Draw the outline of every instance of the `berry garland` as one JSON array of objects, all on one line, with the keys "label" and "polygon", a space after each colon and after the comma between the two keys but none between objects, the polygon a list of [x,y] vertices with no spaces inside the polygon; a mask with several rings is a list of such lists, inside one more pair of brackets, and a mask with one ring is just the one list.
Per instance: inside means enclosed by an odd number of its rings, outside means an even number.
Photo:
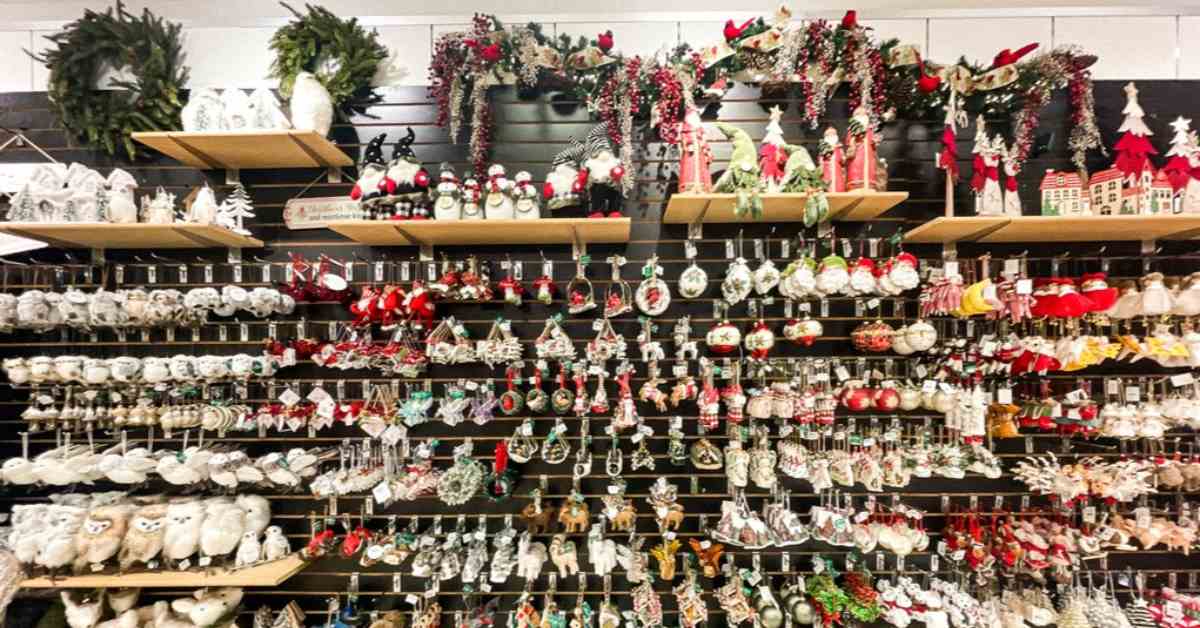
[{"label": "berry garland", "polygon": [[[48,95],[65,127],[80,138],[114,156],[121,150],[132,160],[143,152],[130,136],[135,132],[180,129],[181,94],[189,69],[184,65],[179,25],[157,17],[146,8],[139,17],[132,16],[119,1],[103,13],[86,10],[83,16],[47,39],[54,45],[40,55],[30,55],[49,70]],[[107,67],[136,69],[130,79],[111,82],[118,90],[96,90],[96,84],[102,70]]]},{"label": "berry garland", "polygon": [[376,31],[368,31],[359,25],[355,17],[345,21],[323,7],[306,5],[307,13],[301,13],[281,1],[283,6],[295,16],[295,20],[278,29],[272,36],[270,48],[277,55],[272,65],[271,76],[280,79],[280,93],[289,98],[296,76],[303,71],[312,72],[329,92],[336,112],[344,117],[354,113],[363,114],[368,107],[381,101],[382,97],[372,89],[372,82],[381,64],[388,60],[388,50],[379,40]]}]

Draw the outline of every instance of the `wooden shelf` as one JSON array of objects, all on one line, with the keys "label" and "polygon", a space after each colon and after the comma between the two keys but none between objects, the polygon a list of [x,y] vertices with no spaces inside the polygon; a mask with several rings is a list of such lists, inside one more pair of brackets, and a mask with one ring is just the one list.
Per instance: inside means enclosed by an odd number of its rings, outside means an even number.
[{"label": "wooden shelf", "polygon": [[61,248],[147,249],[226,248],[255,248],[263,246],[263,242],[255,238],[239,234],[219,226],[182,223],[165,224],[61,223],[28,223],[0,222],[0,232],[43,242]]},{"label": "wooden shelf", "polygon": [[190,589],[215,586],[264,587],[277,586],[290,578],[307,566],[307,562],[296,552],[288,557],[267,563],[235,570],[223,569],[195,569],[184,571],[139,572],[120,574],[97,574],[52,578],[42,577],[25,579],[20,586],[24,588],[48,588],[55,589],[78,588],[122,588],[129,587],[152,588],[183,588]]},{"label": "wooden shelf", "polygon": [[905,241],[915,243],[942,243],[965,242],[1006,243],[1139,241],[1150,240],[1190,239],[1200,236],[1200,214],[1183,215],[1052,216],[990,217],[942,217],[920,226],[905,234]]},{"label": "wooden shelf", "polygon": [[245,132],[232,131],[222,132],[145,132],[132,134],[133,139],[185,164],[200,169],[324,168],[353,165],[353,161],[337,146],[315,131],[274,130]]},{"label": "wooden shelf", "polygon": [[408,220],[404,221],[370,220],[349,220],[329,221],[328,228],[359,243],[380,246],[488,245],[530,244],[611,243],[627,242],[630,238],[631,218],[548,218],[529,220]]},{"label": "wooden shelf", "polygon": [[[674,224],[756,222],[754,218],[736,216],[734,212],[736,194],[690,194],[678,193],[671,196],[663,218],[663,223]],[[875,218],[907,199],[908,192],[861,192],[827,193],[830,209],[830,221],[867,221]],[[803,220],[804,207],[807,194],[799,193],[769,193],[761,195],[763,206],[763,215],[757,220],[764,222],[799,222]]]}]

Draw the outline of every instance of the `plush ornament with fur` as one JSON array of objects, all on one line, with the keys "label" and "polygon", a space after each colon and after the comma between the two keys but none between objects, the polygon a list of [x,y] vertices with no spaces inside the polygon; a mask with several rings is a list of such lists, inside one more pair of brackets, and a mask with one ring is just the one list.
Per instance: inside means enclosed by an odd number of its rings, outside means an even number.
[{"label": "plush ornament with fur", "polygon": [[64,605],[67,624],[71,628],[94,628],[98,623],[104,611],[104,591],[60,591],[60,597]]},{"label": "plush ornament with fur", "polygon": [[432,329],[432,321],[434,317],[435,308],[430,291],[418,282],[414,282],[413,289],[406,294],[403,301],[403,308],[409,318],[421,324],[427,329]]},{"label": "plush ornament with fur", "polygon": [[190,558],[198,551],[202,534],[205,517],[205,508],[202,502],[194,500],[169,504],[167,508],[167,523],[164,538],[163,557],[169,560],[180,561]]},{"label": "plush ornament with fur", "polygon": [[234,617],[243,596],[242,588],[224,587],[223,588],[203,589],[195,592],[192,597],[177,599],[171,603],[171,610],[185,617],[198,628],[207,628],[217,626],[228,626],[233,624]]},{"label": "plush ornament with fur", "polygon": [[153,504],[139,508],[131,517],[128,529],[122,542],[119,557],[120,571],[125,571],[135,563],[145,564],[157,558],[162,551],[167,520],[167,504]]},{"label": "plush ornament with fur", "polygon": [[244,532],[235,556],[235,567],[242,567],[251,565],[257,563],[261,559],[262,551],[262,546],[259,539],[259,535],[254,532]]},{"label": "plush ornament with fur", "polygon": [[299,131],[312,130],[323,136],[328,135],[333,119],[333,103],[330,94],[323,84],[310,72],[299,72],[295,79],[290,105],[293,127]]},{"label": "plush ornament with fur", "polygon": [[279,526],[270,526],[266,531],[266,536],[262,544],[262,557],[268,561],[281,559],[291,553],[290,542]]},{"label": "plush ornament with fur", "polygon": [[75,573],[81,573],[87,565],[100,565],[117,554],[127,530],[127,526],[131,509],[128,505],[108,505],[93,509],[84,521],[76,535],[76,558],[74,562]]},{"label": "plush ornament with fur", "polygon": [[141,589],[137,588],[122,588],[120,589],[112,589],[106,591],[106,598],[109,608],[116,614],[121,614],[134,608],[140,596]]},{"label": "plush ornament with fur", "polygon": [[211,557],[227,556],[236,550],[241,540],[244,530],[245,511],[231,500],[220,498],[207,501],[205,519],[201,537],[200,548],[202,556]]},{"label": "plush ornament with fur", "polygon": [[388,165],[386,175],[380,186],[385,195],[384,200],[385,204],[392,205],[405,201],[412,202],[414,206],[411,215],[406,215],[398,209],[395,218],[408,218],[421,219],[428,218],[428,211],[424,204],[424,198],[431,181],[429,174],[421,165],[412,148],[412,144],[415,140],[415,132],[409,127],[406,135],[398,140],[395,144],[391,161]]},{"label": "plush ornament with fur", "polygon": [[38,535],[40,542],[33,563],[51,570],[56,570],[71,564],[76,556],[75,537],[86,516],[86,510],[77,506],[69,505],[52,505],[47,520],[47,526],[43,535]]},{"label": "plush ornament with fur", "polygon": [[587,154],[583,144],[572,138],[569,146],[554,157],[551,171],[547,174],[543,189],[543,194],[546,200],[548,209],[552,210],[575,206],[580,204],[586,191],[587,173],[579,169]]},{"label": "plush ornament with fur", "polygon": [[253,532],[257,535],[261,536],[271,522],[271,509],[270,502],[264,497],[257,495],[239,495],[236,499],[236,504],[245,512],[244,529],[248,532]]}]

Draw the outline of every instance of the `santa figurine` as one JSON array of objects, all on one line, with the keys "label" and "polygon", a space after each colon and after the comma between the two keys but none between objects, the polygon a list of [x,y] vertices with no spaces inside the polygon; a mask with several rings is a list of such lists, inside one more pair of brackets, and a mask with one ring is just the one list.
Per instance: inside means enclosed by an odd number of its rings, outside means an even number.
[{"label": "santa figurine", "polygon": [[588,193],[591,205],[590,218],[620,217],[623,200],[622,180],[626,174],[624,166],[613,150],[609,140],[606,124],[600,124],[593,128],[587,139],[588,157],[583,163],[583,168],[588,174]]},{"label": "santa figurine", "polygon": [[500,164],[493,164],[487,169],[488,179],[486,184],[485,209],[485,219],[514,219],[514,203],[511,195],[514,184],[507,177],[505,167]]},{"label": "santa figurine", "polygon": [[859,106],[854,111],[849,122],[845,142],[846,174],[846,190],[873,190],[877,180],[878,159],[877,152],[878,141],[873,125],[865,108]]},{"label": "santa figurine", "polygon": [[394,147],[392,159],[388,166],[387,174],[383,182],[385,194],[383,204],[395,207],[393,215],[395,219],[428,218],[428,210],[414,212],[415,208],[424,206],[426,193],[430,184],[430,177],[417,158],[411,147],[415,137],[414,131],[409,126],[406,136],[398,140]]},{"label": "santa figurine", "polygon": [[786,143],[783,137],[780,121],[782,110],[777,106],[773,106],[770,111],[769,121],[766,127],[766,133],[762,141],[759,153],[759,168],[765,191],[770,192],[779,192],[784,175],[784,171],[787,159]]},{"label": "santa figurine", "polygon": [[463,220],[479,220],[484,219],[484,214],[482,206],[482,191],[479,182],[473,178],[468,178],[463,181],[462,188],[461,215]]},{"label": "santa figurine", "polygon": [[447,162],[443,162],[440,167],[439,183],[430,193],[433,206],[434,218],[438,220],[460,220],[462,216],[462,187],[451,165]]},{"label": "santa figurine", "polygon": [[552,169],[546,176],[546,180],[543,186],[543,193],[548,211],[576,206],[580,204],[586,191],[587,181],[587,173],[578,168],[586,156],[586,149],[580,142],[572,138],[569,147],[556,155],[552,162]]},{"label": "santa figurine", "polygon": [[680,170],[678,191],[682,193],[707,193],[712,191],[712,181],[710,169],[713,156],[706,137],[706,130],[698,110],[693,106],[688,106],[683,121],[678,124],[678,144],[680,151]]},{"label": "santa figurine", "polygon": [[514,177],[515,184],[512,189],[512,197],[514,205],[514,217],[518,219],[535,219],[540,218],[540,196],[532,183],[532,175],[527,171],[520,171]]},{"label": "santa figurine", "polygon": [[1017,178],[1019,171],[1019,165],[1017,161],[1017,152],[1015,142],[1011,149],[1006,146],[1002,136],[996,135],[993,141],[993,151],[1003,163],[1003,170],[1005,177],[1003,196],[1003,214],[1010,216],[1020,216],[1022,211]]},{"label": "santa figurine", "polygon": [[846,187],[845,173],[843,167],[844,154],[843,149],[836,130],[831,126],[826,129],[818,146],[818,158],[822,179],[826,184],[827,192],[846,192]]},{"label": "santa figurine", "polygon": [[358,201],[365,210],[373,213],[376,205],[385,192],[384,183],[386,172],[386,166],[383,156],[382,147],[386,137],[385,133],[377,136],[368,143],[359,167],[360,174],[350,193],[351,199]]}]

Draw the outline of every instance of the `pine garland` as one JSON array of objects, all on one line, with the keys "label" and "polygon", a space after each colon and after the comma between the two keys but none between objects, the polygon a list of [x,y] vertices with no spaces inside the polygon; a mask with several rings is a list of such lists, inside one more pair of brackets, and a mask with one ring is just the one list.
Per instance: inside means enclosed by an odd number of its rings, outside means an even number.
[{"label": "pine garland", "polygon": [[[65,127],[79,138],[115,157],[120,150],[132,161],[145,151],[131,140],[134,132],[171,130],[180,128],[181,94],[189,70],[184,64],[179,25],[157,17],[146,8],[138,18],[126,11],[122,2],[118,3],[101,14],[87,9],[82,17],[67,25],[64,30],[46,37],[54,46],[40,55],[26,52],[49,70],[48,95]],[[112,81],[113,90],[96,90],[102,69],[109,68],[136,68],[129,80]]]},{"label": "pine garland", "polygon": [[355,17],[345,21],[321,6],[306,5],[307,13],[303,14],[281,2],[297,19],[275,31],[269,46],[277,55],[272,65],[271,76],[280,79],[280,92],[285,98],[290,97],[296,76],[303,71],[312,72],[329,92],[337,114],[343,118],[353,113],[364,114],[367,108],[382,101],[382,97],[371,86],[381,63],[388,59],[388,50],[379,40],[376,31],[368,31],[359,25]]}]

